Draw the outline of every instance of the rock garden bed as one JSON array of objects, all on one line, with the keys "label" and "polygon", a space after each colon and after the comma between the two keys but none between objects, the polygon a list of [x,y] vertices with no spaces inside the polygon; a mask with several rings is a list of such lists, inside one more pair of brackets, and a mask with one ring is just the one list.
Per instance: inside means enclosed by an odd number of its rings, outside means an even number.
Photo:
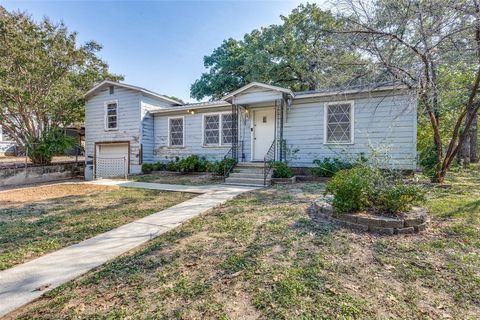
[{"label": "rock garden bed", "polygon": [[366,212],[352,213],[337,213],[332,205],[327,202],[325,198],[321,198],[314,201],[311,207],[312,213],[317,217],[331,222],[343,227],[351,228],[355,230],[372,232],[391,235],[396,234],[409,234],[421,232],[426,229],[428,222],[428,217],[425,209],[417,207],[413,207],[410,212],[401,215],[383,214],[371,214]]}]

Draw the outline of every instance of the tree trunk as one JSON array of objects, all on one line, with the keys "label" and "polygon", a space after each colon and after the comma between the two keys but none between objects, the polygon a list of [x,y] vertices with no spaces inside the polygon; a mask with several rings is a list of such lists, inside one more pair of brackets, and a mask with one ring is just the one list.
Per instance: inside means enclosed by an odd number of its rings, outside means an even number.
[{"label": "tree trunk", "polygon": [[461,164],[465,166],[469,164],[470,164],[470,134],[467,134],[463,142],[462,146],[460,146],[457,155],[457,159]]},{"label": "tree trunk", "polygon": [[470,162],[473,163],[478,163],[479,161],[478,148],[478,113],[479,112],[475,113],[473,121],[471,126],[470,143]]},{"label": "tree trunk", "polygon": [[459,148],[457,155],[457,160],[463,165],[469,165],[467,164],[478,162],[478,154],[477,139],[478,129],[477,125],[478,119],[478,114],[472,110],[467,115],[465,119],[465,125],[473,117],[472,123],[465,135],[465,138],[462,144]]}]

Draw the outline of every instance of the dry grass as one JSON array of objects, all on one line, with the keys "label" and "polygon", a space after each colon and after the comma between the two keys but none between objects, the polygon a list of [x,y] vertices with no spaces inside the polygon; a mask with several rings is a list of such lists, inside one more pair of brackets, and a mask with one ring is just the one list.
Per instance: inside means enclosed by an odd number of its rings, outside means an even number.
[{"label": "dry grass", "polygon": [[0,209],[4,209],[21,206],[30,202],[52,200],[58,198],[88,194],[96,192],[113,190],[119,188],[114,186],[104,186],[89,184],[70,184],[67,183],[63,184],[46,185],[33,187],[21,188],[0,192]]},{"label": "dry grass", "polygon": [[420,235],[380,236],[341,229],[323,222],[317,222],[309,215],[308,208],[311,201],[322,194],[323,184],[301,184],[275,187],[246,194],[157,238],[145,246],[47,294],[42,298],[11,315],[12,319],[92,318],[99,319],[127,318],[140,319],[352,319],[476,319],[480,313],[480,193],[478,186],[480,179],[478,169],[450,175],[451,189],[430,188],[427,206],[431,211],[432,225],[428,231]]},{"label": "dry grass", "polygon": [[85,184],[60,184],[56,185],[42,186],[0,192],[0,271],[16,264],[22,263],[47,253],[78,242],[171,206],[191,198],[191,194],[156,191],[149,190],[126,189]]},{"label": "dry grass", "polygon": [[217,184],[223,182],[222,178],[215,176],[210,173],[183,173],[158,171],[147,174],[131,177],[132,181],[143,182],[160,183],[171,184],[190,185],[194,185]]}]

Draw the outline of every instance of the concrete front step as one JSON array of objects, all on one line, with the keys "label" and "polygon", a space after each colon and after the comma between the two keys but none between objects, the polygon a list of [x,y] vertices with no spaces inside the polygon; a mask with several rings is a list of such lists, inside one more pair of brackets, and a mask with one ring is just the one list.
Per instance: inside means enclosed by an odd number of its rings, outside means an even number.
[{"label": "concrete front step", "polygon": [[[264,176],[263,172],[259,173],[249,172],[234,172],[230,173],[229,177],[236,178],[242,178],[259,179],[263,179],[264,177]],[[267,179],[271,178],[271,174],[270,173],[267,177]]]},{"label": "concrete front step", "polygon": [[264,168],[250,167],[235,167],[232,171],[232,172],[237,173],[246,173],[259,174],[263,174],[264,172]]},{"label": "concrete front step", "polygon": [[255,168],[255,167],[262,168],[264,167],[264,163],[262,162],[241,162],[237,163],[236,167],[240,167]]},{"label": "concrete front step", "polygon": [[[241,178],[229,177],[224,181],[228,184],[233,184],[252,185],[259,185],[263,186],[264,184],[264,180],[263,178],[259,179],[249,178]],[[267,185],[269,185],[271,180],[267,179],[266,182]]]}]

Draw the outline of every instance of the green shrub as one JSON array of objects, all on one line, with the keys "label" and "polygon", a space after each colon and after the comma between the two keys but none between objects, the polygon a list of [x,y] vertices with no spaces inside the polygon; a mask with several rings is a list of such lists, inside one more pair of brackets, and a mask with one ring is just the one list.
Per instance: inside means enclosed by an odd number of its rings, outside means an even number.
[{"label": "green shrub", "polygon": [[332,179],[327,183],[326,192],[333,194],[334,198],[332,203],[338,212],[344,213],[364,210],[372,205],[372,200],[376,191],[376,185],[381,184],[383,178],[379,170],[373,168],[368,166],[361,166],[343,170],[336,173]]},{"label": "green shrub", "polygon": [[312,175],[320,177],[331,177],[337,172],[341,170],[348,169],[352,167],[350,163],[337,158],[331,158],[327,157],[322,160],[315,159],[313,162],[317,167],[311,169]]},{"label": "green shrub", "polygon": [[291,178],[293,175],[293,171],[291,167],[285,162],[284,162],[277,161],[273,163],[273,177],[276,178]]},{"label": "green shrub", "polygon": [[142,166],[142,171],[144,174],[148,174],[148,173],[152,172],[153,168],[153,164],[147,163],[143,163]]},{"label": "green shrub", "polygon": [[434,176],[438,165],[438,162],[436,153],[436,149],[434,145],[431,145],[431,146],[424,149],[420,151],[419,156],[419,164],[422,169],[423,174],[431,178]]},{"label": "green shrub", "polygon": [[224,175],[225,168],[230,168],[234,165],[236,164],[236,160],[229,158],[220,161],[210,162],[207,167],[207,171],[213,173],[217,175],[222,176]]},{"label": "green shrub", "polygon": [[166,169],[169,171],[177,171],[179,158],[177,156],[176,160],[168,162],[166,165]]},{"label": "green shrub", "polygon": [[56,128],[46,128],[38,138],[29,138],[26,145],[26,152],[31,161],[36,164],[49,164],[55,155],[63,155],[65,151],[74,146],[75,142],[74,138],[65,135],[62,129]]},{"label": "green shrub", "polygon": [[339,171],[327,184],[326,191],[334,196],[332,203],[338,212],[343,213],[353,212],[368,209],[376,211],[395,213],[406,212],[411,209],[412,205],[424,201],[424,191],[419,187],[415,185],[409,185],[398,180],[398,175],[393,175],[388,172],[384,172],[370,166],[360,165],[353,168]]},{"label": "green shrub", "polygon": [[398,182],[392,185],[386,186],[379,191],[375,200],[375,207],[379,210],[393,213],[406,212],[410,210],[413,204],[423,202],[425,199],[425,195],[424,191],[420,187],[413,185],[406,185]]}]

